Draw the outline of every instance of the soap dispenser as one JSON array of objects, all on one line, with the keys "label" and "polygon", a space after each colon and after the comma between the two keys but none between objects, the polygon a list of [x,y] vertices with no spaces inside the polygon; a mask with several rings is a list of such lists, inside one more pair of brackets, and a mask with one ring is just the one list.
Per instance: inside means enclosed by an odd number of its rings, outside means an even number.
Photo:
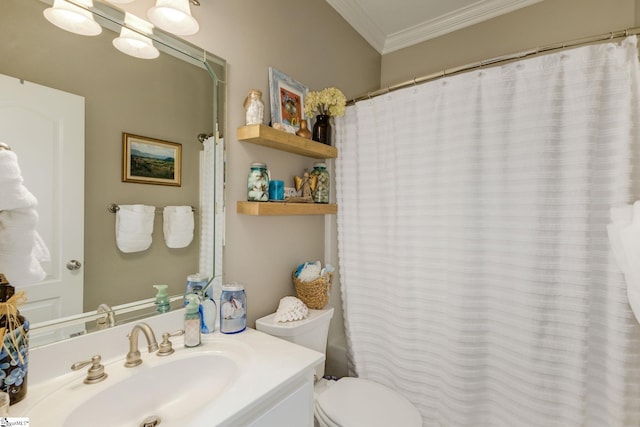
[{"label": "soap dispenser", "polygon": [[159,313],[164,313],[170,311],[170,303],[169,298],[167,292],[167,285],[162,284],[160,285],[153,285],[153,287],[157,289],[157,293],[155,298],[156,310]]},{"label": "soap dispenser", "polygon": [[201,331],[200,326],[201,319],[199,311],[200,304],[199,297],[195,294],[188,294],[185,296],[186,302],[186,309],[184,324],[185,335],[184,338],[184,347],[195,347],[201,344]]}]

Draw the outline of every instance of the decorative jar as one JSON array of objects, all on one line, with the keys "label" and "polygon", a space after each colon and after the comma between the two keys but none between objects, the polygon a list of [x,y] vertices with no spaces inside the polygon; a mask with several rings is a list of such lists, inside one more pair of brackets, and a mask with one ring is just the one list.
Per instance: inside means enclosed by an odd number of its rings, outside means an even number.
[{"label": "decorative jar", "polygon": [[268,201],[269,195],[268,196],[269,184],[269,173],[265,163],[256,162],[251,164],[250,172],[248,176],[247,201]]},{"label": "decorative jar", "polygon": [[227,334],[232,334],[244,331],[246,328],[246,296],[244,286],[236,283],[222,285],[222,291],[220,299],[220,332]]},{"label": "decorative jar", "polygon": [[316,177],[317,179],[315,190],[312,191],[313,201],[316,203],[329,203],[329,199],[330,177],[324,162],[316,162],[313,169],[310,174],[311,177]]},{"label": "decorative jar", "polygon": [[244,107],[246,111],[246,118],[245,125],[261,124],[263,123],[264,109],[264,104],[262,100],[262,92],[254,89],[249,92],[244,102]]}]

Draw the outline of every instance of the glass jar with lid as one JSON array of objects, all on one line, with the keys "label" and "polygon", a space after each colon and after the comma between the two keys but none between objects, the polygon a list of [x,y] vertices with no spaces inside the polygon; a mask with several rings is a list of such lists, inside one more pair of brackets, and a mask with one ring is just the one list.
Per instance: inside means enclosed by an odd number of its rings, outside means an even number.
[{"label": "glass jar with lid", "polygon": [[264,108],[264,104],[262,100],[262,92],[253,88],[248,94],[244,102],[244,107],[246,111],[246,125],[261,124],[263,123]]},{"label": "glass jar with lid", "polygon": [[247,201],[268,201],[269,175],[266,164],[264,163],[255,162],[251,164],[251,166],[247,181]]},{"label": "glass jar with lid", "polygon": [[244,285],[236,283],[222,284],[222,291],[220,299],[220,332],[227,334],[232,334],[244,331],[246,327],[246,297]]},{"label": "glass jar with lid", "polygon": [[316,177],[317,181],[315,189],[312,193],[314,203],[329,203],[329,198],[330,178],[324,162],[316,162],[312,171],[310,174],[311,177]]}]

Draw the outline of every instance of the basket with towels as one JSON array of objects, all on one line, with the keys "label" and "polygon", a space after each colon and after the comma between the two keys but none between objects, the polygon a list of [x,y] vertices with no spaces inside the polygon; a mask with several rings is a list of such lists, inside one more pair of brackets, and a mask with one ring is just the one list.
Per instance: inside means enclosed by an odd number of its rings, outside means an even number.
[{"label": "basket with towels", "polygon": [[319,260],[315,262],[308,262],[301,264],[293,271],[292,276],[293,282],[295,286],[297,297],[304,302],[307,307],[311,309],[321,309],[325,307],[328,302],[334,269],[331,265],[327,264],[323,269]]}]

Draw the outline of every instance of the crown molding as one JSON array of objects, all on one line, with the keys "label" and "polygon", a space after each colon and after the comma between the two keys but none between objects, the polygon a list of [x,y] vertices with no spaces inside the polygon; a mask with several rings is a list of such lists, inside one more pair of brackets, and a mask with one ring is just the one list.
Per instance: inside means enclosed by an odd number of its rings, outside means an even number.
[{"label": "crown molding", "polygon": [[537,3],[544,0],[480,0],[467,7],[462,8],[398,32],[386,35],[361,5],[362,0],[326,0],[373,48],[383,55],[394,51],[420,43],[446,34]]},{"label": "crown molding", "polygon": [[446,34],[496,17],[531,5],[543,1],[541,0],[481,0],[469,6],[441,16],[408,29],[397,32],[386,37],[383,49],[379,52],[385,54],[438,37]]},{"label": "crown molding", "polygon": [[361,6],[359,1],[345,0],[327,0],[327,2],[374,48],[381,54],[385,46],[387,38],[383,31],[378,26],[369,16]]}]

